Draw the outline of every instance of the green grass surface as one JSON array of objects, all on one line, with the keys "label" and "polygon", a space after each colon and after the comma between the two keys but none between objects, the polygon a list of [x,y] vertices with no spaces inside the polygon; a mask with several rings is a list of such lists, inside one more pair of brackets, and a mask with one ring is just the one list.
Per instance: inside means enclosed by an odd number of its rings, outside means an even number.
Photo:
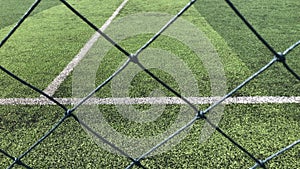
[{"label": "green grass surface", "polygon": [[[0,2],[0,6],[1,11],[0,15],[1,19],[0,25],[0,29],[5,28],[3,27],[14,25],[24,14],[35,1],[33,0],[25,0],[21,1],[13,0],[9,1],[5,0]],[[33,15],[52,7],[60,4],[59,1],[44,0],[43,2],[42,0],[38,8],[36,8],[32,14]]]},{"label": "green grass surface", "polygon": [[[27,19],[21,27],[3,47],[2,47],[0,52],[1,58],[0,64],[39,88],[43,89],[47,87],[51,82],[63,69],[79,51],[94,32],[92,29],[87,26],[69,10],[65,6],[59,5],[43,11]],[[89,1],[79,2],[75,1],[74,6],[78,8],[81,12],[97,25],[102,25],[117,7],[118,3],[108,3],[104,1],[95,5],[91,5]],[[6,75],[1,73],[0,78],[2,82],[1,85],[8,87],[8,89],[1,92],[0,96],[9,98],[18,97],[35,97],[39,95],[33,92],[29,89],[17,83]],[[0,30],[0,36],[3,38],[10,28],[9,26]],[[43,75],[43,79],[39,78]]]},{"label": "green grass surface", "polygon": [[[39,88],[44,89],[62,70],[76,54],[94,32],[62,5],[53,1],[43,1],[36,11],[0,50],[0,64]],[[182,17],[191,22],[207,35],[216,48],[223,63],[227,79],[228,90],[233,88],[272,59],[272,55],[262,46],[226,5],[223,1],[211,0],[200,0]],[[299,138],[299,104],[254,104],[242,105],[232,104],[225,107],[224,115],[219,125],[226,133],[257,157],[263,159],[291,143]],[[130,162],[126,158],[106,151],[99,147],[86,133],[74,119],[69,118],[48,138],[28,155],[21,160],[33,168],[125,168]],[[254,165],[253,161],[218,133],[214,133],[205,143],[199,143],[203,121],[197,121],[186,138],[171,150],[162,154],[142,160],[142,164],[150,168],[248,168]],[[59,108],[54,106],[5,105],[0,107],[0,148],[17,157],[48,131],[65,113]],[[233,1],[249,20],[275,48],[281,51],[296,41],[300,39],[298,33],[300,28],[297,19],[300,3],[296,1],[261,1],[257,0],[244,2],[240,0]],[[242,96],[267,96],[271,95],[298,96],[300,89],[299,84],[279,63],[253,81],[235,95]],[[173,122],[179,110],[178,105],[169,105],[157,121],[141,125],[123,118],[117,111],[113,105],[99,106],[105,117],[116,130],[130,136],[150,136],[163,131]],[[199,86],[199,93],[203,96],[209,96],[210,86],[207,73],[201,62],[185,45],[171,38],[163,36],[151,45],[175,52],[178,56],[186,56],[185,60],[195,75]],[[73,0],[70,2],[81,12],[97,25],[102,25],[120,3],[107,0],[97,2],[90,0],[79,1]],[[175,15],[187,2],[179,2],[154,0],[150,3],[140,0],[133,0],[128,3],[121,13],[119,17],[141,12],[164,12]],[[1,72],[0,76],[1,86],[0,98],[36,97],[40,96]],[[0,37],[4,37],[21,15],[30,5],[30,1],[24,1],[22,5],[14,1],[6,0],[0,3],[10,7],[0,12],[1,18],[9,15],[12,19],[1,22]],[[100,83],[111,74],[126,57],[113,49],[104,57],[97,72],[96,84]],[[164,89],[156,82],[141,72],[134,79],[131,84],[130,97],[141,97],[148,96],[153,89]],[[300,168],[299,149],[297,147],[270,161],[267,166],[271,168]],[[145,34],[125,39],[119,43],[132,53],[148,40],[151,34]],[[72,97],[72,74],[63,83],[55,94],[55,97]],[[155,69],[150,69],[171,86],[177,89],[177,85],[169,74]],[[298,71],[300,60],[296,58],[300,50],[296,50],[288,57],[294,60],[287,60]],[[0,153],[0,168],[6,168],[12,161]],[[111,97],[109,84],[96,95],[102,97]],[[147,110],[150,105],[136,105],[136,109]],[[202,110],[209,105],[198,105]],[[173,95],[165,90],[167,96]]]},{"label": "green grass surface", "polygon": [[[226,116],[219,125],[231,136],[259,158],[263,158],[275,152],[279,149],[299,138],[298,127],[299,129],[299,115],[294,113],[300,110],[298,104],[286,104],[284,105],[232,105],[226,107]],[[56,168],[93,168],[97,167],[112,168],[124,168],[128,163],[125,158],[107,152],[98,147],[86,134],[74,119],[69,119],[43,143],[34,150],[28,157],[24,158],[24,162],[37,168],[43,168],[47,167]],[[189,135],[178,145],[171,150],[161,155],[152,157],[143,161],[146,166],[152,168],[193,168],[201,166],[201,168],[242,168],[252,166],[253,162],[219,134],[215,134],[207,141],[203,143],[199,143],[202,122],[198,121],[191,130]],[[53,122],[57,121],[61,117],[63,112],[56,107],[52,106],[1,106],[1,135],[2,141],[1,148],[16,156],[21,153],[51,127]],[[284,168],[288,165],[294,168],[300,167],[297,147],[278,158],[276,158],[269,164],[270,168]],[[9,160],[1,155],[2,162],[1,167],[5,167]]]},{"label": "green grass surface", "polygon": [[[201,14],[209,23],[218,34],[224,38],[229,46],[247,66],[252,74],[253,73],[258,70],[273,58],[273,56],[266,48],[243,23],[234,13],[224,1],[212,0],[199,0],[195,6]],[[276,51],[282,52],[300,39],[300,35],[295,32],[300,32],[300,26],[297,22],[299,3],[291,0],[278,2],[264,1],[258,0],[243,2],[245,1],[234,0],[233,2],[244,16],[248,20]],[[299,84],[292,75],[288,73],[279,62],[278,64],[269,69],[265,74],[261,76],[251,83],[255,87],[260,89],[259,95],[280,95],[291,96],[300,92]],[[300,50],[296,49],[287,56],[287,61],[295,71],[300,72],[300,64],[299,55]],[[245,87],[243,91],[247,90],[249,87]],[[217,8],[220,10],[215,10]],[[274,86],[276,90],[273,89]]]}]

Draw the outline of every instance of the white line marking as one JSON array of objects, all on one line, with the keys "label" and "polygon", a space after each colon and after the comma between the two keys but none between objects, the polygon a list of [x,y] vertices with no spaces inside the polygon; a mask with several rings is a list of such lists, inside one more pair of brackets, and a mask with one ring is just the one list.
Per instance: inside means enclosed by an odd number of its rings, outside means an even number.
[{"label": "white line marking", "polygon": [[[124,104],[128,105],[133,104],[185,104],[180,98],[174,97],[148,97],[144,98],[92,98],[84,104]],[[222,103],[224,104],[275,104],[300,103],[300,96],[291,97],[269,96],[257,96],[253,97],[235,97],[229,98]],[[56,104],[45,98],[7,98],[5,99],[0,99],[0,105],[54,105]],[[194,104],[210,104],[215,102],[221,98],[219,97],[188,97],[187,99]],[[59,102],[66,105],[71,104],[77,103],[82,99],[76,98],[56,98]]]},{"label": "white line marking", "polygon": [[[80,51],[73,59],[64,69],[50,84],[44,91],[46,93],[51,96],[53,96],[55,92],[66,78],[78,64],[83,58],[100,36],[100,34],[96,32],[91,38]],[[112,15],[104,24],[100,29],[102,31],[103,31],[110,25],[114,18],[118,15],[121,10],[126,4],[128,1],[129,0],[124,0],[120,5],[115,11]]]}]

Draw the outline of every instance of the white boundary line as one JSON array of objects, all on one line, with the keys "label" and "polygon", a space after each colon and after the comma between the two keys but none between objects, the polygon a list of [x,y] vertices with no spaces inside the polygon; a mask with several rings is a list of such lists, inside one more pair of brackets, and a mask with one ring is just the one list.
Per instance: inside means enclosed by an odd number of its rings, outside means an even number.
[{"label": "white boundary line", "polygon": [[[176,97],[148,97],[144,98],[92,98],[84,104],[124,104],[128,105],[133,104],[185,104],[180,98]],[[271,96],[256,96],[252,97],[234,97],[226,99],[222,104],[286,104],[295,103],[300,104],[300,96],[291,97]],[[0,105],[54,105],[56,104],[45,98],[7,98],[5,99],[0,99]],[[219,97],[188,97],[187,99],[194,104],[210,104],[215,102],[221,98]],[[57,98],[55,99],[64,105],[77,103],[82,99],[76,98]]]},{"label": "white boundary line", "polygon": [[[46,93],[51,96],[54,95],[55,91],[58,89],[61,84],[72,71],[78,64],[83,58],[100,36],[100,35],[97,31],[91,38],[80,51],[73,59],[64,69],[49,85],[44,91]],[[118,15],[121,10],[126,4],[128,1],[129,0],[124,0],[120,5],[114,12],[112,15],[104,24],[100,29],[102,31],[103,31],[110,25],[114,18]]]},{"label": "white boundary line", "polygon": [[[85,104],[185,104],[180,98],[174,97],[161,97],[157,98],[153,97],[149,97],[145,98],[93,98],[87,101]],[[64,69],[49,85],[44,91],[46,93],[51,96],[52,96],[61,84],[66,78],[73,70],[83,58],[93,45],[98,39],[101,35],[96,32],[85,45],[80,51],[73,59]],[[256,96],[252,97],[235,97],[226,99],[222,104],[266,104],[271,103],[275,104],[294,103],[300,103],[300,96],[291,97],[271,96]],[[0,105],[54,105],[54,103],[47,99],[43,97],[39,98],[4,98],[0,99]],[[190,97],[186,99],[188,99],[191,103],[196,104],[211,104],[215,102],[221,98],[219,97]],[[123,8],[129,0],[124,0],[111,16],[104,24],[99,30],[103,31],[110,25],[113,20],[119,13]],[[65,104],[71,104],[79,102],[82,99],[76,98],[56,98],[60,103]]]}]

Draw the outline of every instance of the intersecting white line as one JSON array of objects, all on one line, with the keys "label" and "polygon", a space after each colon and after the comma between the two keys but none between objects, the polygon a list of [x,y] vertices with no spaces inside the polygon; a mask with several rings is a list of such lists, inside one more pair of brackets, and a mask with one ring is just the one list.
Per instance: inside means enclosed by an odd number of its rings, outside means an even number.
[{"label": "intersecting white line", "polygon": [[[87,53],[93,45],[98,39],[101,36],[97,31],[91,38],[80,51],[73,59],[64,69],[48,86],[44,91],[46,93],[51,96],[53,96],[55,92],[59,87],[61,84],[73,70],[83,58]],[[114,18],[118,15],[121,10],[126,4],[128,1],[129,0],[124,0],[120,5],[114,12],[112,15],[104,24],[100,29],[102,31],[103,31],[110,25]]]},{"label": "intersecting white line", "polygon": [[[147,104],[186,104],[183,100],[177,97],[147,97],[143,98],[92,98],[88,100],[85,104]],[[96,32],[80,51],[73,59],[64,69],[50,84],[44,91],[46,93],[51,96],[53,95],[60,85],[78,64],[98,39],[101,35]],[[227,99],[222,103],[225,104],[277,104],[300,103],[300,96],[293,96],[289,97],[279,96],[254,96],[252,97],[232,97]],[[56,105],[53,102],[43,97],[38,98],[4,98],[0,99],[0,105]],[[211,104],[215,102],[222,97],[188,97],[187,99],[193,104]],[[113,20],[119,13],[129,0],[124,0],[111,16],[104,24],[99,30],[103,31],[110,25]],[[56,100],[63,104],[74,104],[80,101],[80,98],[56,98]]]},{"label": "intersecting white line", "polygon": [[[143,98],[92,98],[85,103],[86,104],[128,104],[126,105],[135,104],[185,104],[184,101],[177,97],[147,97]],[[222,104],[277,104],[300,103],[300,96],[289,97],[273,96],[254,96],[252,97],[232,97],[225,100]],[[0,101],[0,105],[54,105],[56,104],[45,98],[2,98]],[[210,104],[215,102],[221,98],[219,97],[188,97],[187,99],[193,104]],[[78,103],[82,99],[78,98],[56,98],[56,100],[65,105]]]}]

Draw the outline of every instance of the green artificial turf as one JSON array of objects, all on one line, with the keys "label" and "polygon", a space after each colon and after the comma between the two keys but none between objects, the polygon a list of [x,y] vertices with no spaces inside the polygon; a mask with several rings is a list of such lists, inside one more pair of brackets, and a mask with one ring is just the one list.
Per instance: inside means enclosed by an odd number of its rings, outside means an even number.
[{"label": "green artificial turf", "polygon": [[[45,0],[12,37],[0,50],[0,64],[22,78],[41,89],[45,89],[72,59],[95,32],[73,14],[64,6],[56,1],[49,1]],[[199,28],[209,39],[214,46],[223,65],[226,77],[226,92],[230,91],[263,66],[273,58],[269,51],[259,42],[223,1],[211,0],[200,0],[181,17]],[[259,159],[264,159],[281,149],[299,139],[299,104],[233,104],[225,106],[224,113],[218,126],[227,134],[238,143]],[[70,117],[63,122],[51,135],[26,156],[21,161],[33,168],[125,168],[132,162],[127,158],[110,152],[98,145],[91,138],[74,118]],[[148,168],[248,168],[253,166],[255,162],[216,131],[206,142],[200,142],[201,131],[204,124],[204,120],[198,120],[190,129],[187,136],[177,145],[170,150],[161,154],[142,159],[141,163]],[[64,115],[65,111],[54,105],[0,105],[0,148],[16,158],[23,153],[57,123]],[[297,13],[300,3],[296,1],[247,1],[235,0],[233,2],[274,48],[281,52],[298,39],[299,25],[297,21]],[[154,121],[143,123],[128,120],[121,115],[114,105],[100,105],[99,108],[104,118],[114,130],[129,137],[149,137],[167,130],[174,121],[180,112],[180,105],[167,105],[160,117]],[[299,83],[277,62],[268,70],[233,96],[299,96]],[[181,41],[163,34],[149,47],[162,49],[173,53],[186,63],[195,77],[198,88],[197,96],[210,96],[211,89],[208,72],[200,59]],[[128,2],[117,18],[121,20],[125,16],[147,12],[154,12],[175,14],[189,1],[154,0],[150,3],[140,0],[134,0]],[[71,4],[95,24],[100,27],[121,2],[82,0],[71,0]],[[165,96],[175,96],[171,92],[165,89],[145,73],[141,71],[135,75],[130,84],[128,97],[150,97],[153,90],[161,90]],[[99,85],[115,71],[128,57],[112,47],[103,57],[96,71],[95,85]],[[0,75],[1,87],[0,98],[22,98],[36,97],[40,96],[1,71]],[[31,1],[24,1],[25,5],[6,0],[0,3],[10,7],[0,11],[0,17],[13,17],[0,24],[0,37],[4,37],[24,12],[30,5]],[[267,163],[268,168],[300,168],[299,151],[297,146],[289,151]],[[128,37],[117,42],[129,52],[134,52],[146,42],[155,32],[151,32]],[[74,71],[61,85],[54,96],[61,98],[73,97],[72,90],[74,79]],[[156,68],[148,69],[173,88],[180,92],[180,87],[175,78],[168,73]],[[112,97],[112,81],[95,94],[103,98]],[[299,70],[297,56],[300,50],[296,49],[286,60],[295,70]],[[0,152],[0,168],[7,168],[13,161]],[[151,105],[132,105],[139,111],[148,111]],[[102,50],[101,45],[96,45],[89,51],[97,53]],[[126,29],[115,33],[108,32],[114,39]],[[201,111],[210,105],[196,105]],[[175,71],[180,71],[179,67],[174,67]],[[15,168],[22,168],[16,164]]]}]

